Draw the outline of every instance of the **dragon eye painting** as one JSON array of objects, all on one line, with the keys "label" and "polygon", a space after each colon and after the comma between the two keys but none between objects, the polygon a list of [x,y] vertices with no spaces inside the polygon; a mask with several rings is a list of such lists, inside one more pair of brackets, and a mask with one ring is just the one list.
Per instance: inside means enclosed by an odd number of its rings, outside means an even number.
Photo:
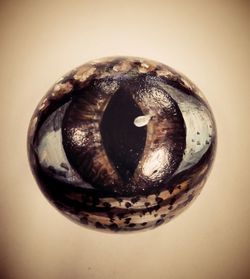
[{"label": "dragon eye painting", "polygon": [[157,227],[169,221],[188,207],[200,193],[208,176],[215,155],[216,143],[216,131],[215,122],[209,105],[197,87],[187,78],[166,65],[148,59],[132,57],[110,57],[89,62],[73,70],[58,81],[49,91],[38,105],[30,122],[28,134],[28,151],[31,168],[40,188],[49,201],[62,213],[72,220],[89,228],[112,232],[125,232],[138,231]]}]

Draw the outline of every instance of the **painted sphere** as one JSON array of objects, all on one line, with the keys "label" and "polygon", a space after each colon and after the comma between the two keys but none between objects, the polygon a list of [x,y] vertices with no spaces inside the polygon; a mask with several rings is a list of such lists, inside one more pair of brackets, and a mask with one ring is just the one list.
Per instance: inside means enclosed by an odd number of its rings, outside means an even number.
[{"label": "painted sphere", "polygon": [[40,188],[50,202],[61,212],[72,220],[87,227],[104,231],[123,232],[137,231],[156,227],[167,222],[182,212],[199,194],[210,170],[215,153],[216,143],[216,128],[212,113],[206,101],[200,91],[191,81],[168,66],[148,59],[132,57],[110,57],[89,62],[73,70],[58,81],[43,98],[37,107],[31,120],[28,133],[28,149],[30,165]]}]

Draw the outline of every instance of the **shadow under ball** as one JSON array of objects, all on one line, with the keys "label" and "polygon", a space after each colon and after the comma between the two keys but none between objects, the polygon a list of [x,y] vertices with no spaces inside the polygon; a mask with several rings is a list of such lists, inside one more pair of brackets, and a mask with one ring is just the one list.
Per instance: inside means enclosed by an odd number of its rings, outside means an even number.
[{"label": "shadow under ball", "polygon": [[31,119],[28,134],[28,151],[31,168],[40,188],[47,198],[59,211],[72,220],[89,228],[117,232],[129,232],[154,228],[169,221],[183,211],[199,194],[206,180],[214,158],[216,146],[216,129],[212,112],[200,91],[190,80],[166,65],[148,59],[132,57],[111,57],[91,61],[73,70],[58,81],[43,98],[37,107]]}]

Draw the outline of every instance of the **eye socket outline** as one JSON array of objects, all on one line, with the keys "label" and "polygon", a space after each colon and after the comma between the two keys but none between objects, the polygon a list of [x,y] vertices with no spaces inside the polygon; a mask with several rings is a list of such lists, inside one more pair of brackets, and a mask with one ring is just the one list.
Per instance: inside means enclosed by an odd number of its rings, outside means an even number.
[{"label": "eye socket outline", "polygon": [[[36,126],[42,123],[41,118],[39,122],[34,125],[31,124],[29,131],[29,136],[32,137],[33,135],[33,141],[35,138],[34,133],[32,136],[32,129],[34,132]],[[67,96],[63,96],[62,98],[59,98],[62,103],[65,103],[67,99],[69,99],[68,100],[72,98],[72,94],[71,94],[73,90],[70,91],[66,93],[71,93]],[[70,78],[70,76],[64,78],[64,82],[66,83],[70,80],[72,80],[72,74]],[[37,111],[36,111],[33,118],[33,120],[35,123],[38,118],[37,118],[39,114],[39,111],[37,116]],[[174,79],[169,83],[174,87],[173,83],[175,83],[175,79]],[[190,90],[188,89],[186,87],[184,88],[186,92]],[[73,88],[77,83],[75,81],[71,83],[75,84],[74,85]],[[179,83],[178,85],[178,89],[181,85],[182,88],[182,84]],[[49,96],[51,95],[51,92],[50,92],[46,95]],[[50,100],[52,104],[53,102],[53,98]],[[32,163],[32,159],[34,159],[35,158],[31,158],[31,165]],[[173,75],[173,77],[175,73],[174,71]],[[30,149],[30,146],[27,147]],[[163,77],[164,79],[166,78],[164,77]],[[47,111],[46,111],[47,113],[49,112]],[[79,82],[78,85],[79,87]],[[81,86],[82,88],[82,83]],[[56,106],[58,105],[57,103]],[[43,113],[42,111],[41,114]],[[168,70],[169,72],[169,69]]]}]

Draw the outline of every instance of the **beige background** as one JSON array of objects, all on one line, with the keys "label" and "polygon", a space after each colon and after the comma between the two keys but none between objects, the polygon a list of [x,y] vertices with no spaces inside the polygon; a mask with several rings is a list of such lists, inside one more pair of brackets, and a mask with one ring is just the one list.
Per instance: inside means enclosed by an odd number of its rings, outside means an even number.
[{"label": "beige background", "polygon": [[[0,52],[1,70],[0,79],[1,180],[0,205],[0,245],[1,278],[35,279],[52,278],[116,279],[151,278],[161,279],[198,278],[250,278],[250,185],[249,181],[250,107],[250,70],[249,1],[72,1],[21,1],[1,1],[0,24],[1,39]],[[63,74],[82,63],[94,58],[118,54],[147,57],[167,64],[184,73],[201,88],[212,106],[217,122],[219,138],[216,161],[213,170],[201,195],[187,211],[168,224],[152,231],[127,235],[111,235],[88,230],[69,221],[55,210],[44,198],[31,175],[26,154],[26,135],[28,123],[35,106],[51,85]]]}]

